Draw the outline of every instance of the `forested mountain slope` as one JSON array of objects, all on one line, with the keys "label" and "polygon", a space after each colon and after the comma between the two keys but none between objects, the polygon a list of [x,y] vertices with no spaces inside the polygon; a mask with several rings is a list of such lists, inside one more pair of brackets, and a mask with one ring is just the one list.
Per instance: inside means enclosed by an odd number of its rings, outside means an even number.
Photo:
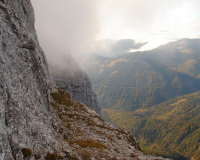
[{"label": "forested mountain slope", "polygon": [[171,42],[165,45],[163,45],[157,48],[147,52],[146,53],[150,56],[156,59],[167,66],[175,71],[176,71],[184,73],[200,78],[200,39],[181,39],[181,40],[173,42]]},{"label": "forested mountain slope", "polygon": [[111,58],[98,55],[92,55],[86,58],[81,64],[84,69],[91,79],[94,88],[101,101],[103,108],[103,118],[116,125],[127,129],[132,132],[136,136],[145,152],[157,155],[169,156],[181,160],[187,158],[199,159],[199,137],[200,133],[199,126],[200,122],[199,115],[200,112],[199,107],[199,82],[200,69],[199,65],[200,55],[200,39],[183,39],[178,41],[172,42],[149,51],[131,53]]},{"label": "forested mountain slope", "polygon": [[97,94],[104,108],[114,108],[127,110],[132,111],[139,108],[144,107],[149,107],[153,105],[158,104],[172,98],[186,94],[192,93],[200,90],[200,81],[199,79],[183,73],[176,72],[144,53],[136,53],[114,58],[107,58],[95,55],[90,57],[86,60],[93,67],[85,67],[85,70],[88,74],[93,84],[93,87]]},{"label": "forested mountain slope", "polygon": [[193,157],[193,160],[198,160],[200,156],[200,144],[199,146],[200,138],[200,100],[200,92],[196,92],[194,93],[175,98],[154,106],[148,108],[135,110],[134,112],[128,112],[123,110],[111,109],[103,109],[103,118],[108,121],[116,125],[129,130],[135,135],[140,144],[142,148],[146,153],[150,153],[156,155],[160,155],[175,158],[180,160],[184,159],[182,156],[189,158],[189,159]]}]

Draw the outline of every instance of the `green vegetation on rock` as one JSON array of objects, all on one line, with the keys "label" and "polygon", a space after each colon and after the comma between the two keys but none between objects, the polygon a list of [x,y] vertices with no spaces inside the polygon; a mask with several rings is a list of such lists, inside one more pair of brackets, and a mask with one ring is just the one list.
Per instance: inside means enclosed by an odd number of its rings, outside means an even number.
[{"label": "green vegetation on rock", "polygon": [[23,156],[24,154],[24,158],[30,157],[32,154],[32,150],[28,148],[23,148],[22,151]]},{"label": "green vegetation on rock", "polygon": [[[52,99],[51,104],[55,112],[59,117],[62,122],[67,129],[61,128],[58,131],[63,137],[66,142],[68,142],[70,147],[76,150],[79,156],[83,159],[91,159],[92,156],[97,159],[106,157],[111,159],[115,157],[116,155],[121,158],[125,156],[128,157],[135,155],[136,157],[141,154],[141,148],[137,144],[133,136],[131,136],[130,132],[124,130],[113,126],[109,124],[99,117],[93,110],[81,103],[71,98],[68,93],[58,88],[58,91],[51,94]],[[46,159],[55,159],[55,160],[61,156],[54,153],[49,153],[46,157]],[[122,146],[118,147],[119,143]],[[73,157],[69,158],[73,160]],[[74,157],[76,159],[77,156]],[[122,155],[119,154],[122,153]],[[74,155],[69,155],[70,156]]]}]

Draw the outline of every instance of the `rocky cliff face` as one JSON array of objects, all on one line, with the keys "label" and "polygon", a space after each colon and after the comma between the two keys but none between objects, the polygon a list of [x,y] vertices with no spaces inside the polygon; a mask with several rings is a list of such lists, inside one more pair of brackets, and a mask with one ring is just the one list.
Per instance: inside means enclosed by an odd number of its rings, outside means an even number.
[{"label": "rocky cliff face", "polygon": [[50,73],[53,78],[53,79],[57,86],[63,90],[64,90],[69,93],[71,97],[78,101],[79,101],[88,106],[92,108],[101,116],[101,106],[97,97],[97,96],[92,89],[91,81],[90,80],[86,73],[84,72],[70,55],[66,56],[66,55],[62,57],[57,57],[56,61],[52,62],[52,61],[49,63]]},{"label": "rocky cliff face", "polygon": [[50,81],[46,59],[42,50],[39,45],[34,27],[34,12],[29,0],[1,0],[0,3],[0,160],[10,160],[14,159],[21,160],[27,155],[25,154],[39,155],[43,157],[49,152],[64,152],[68,148],[68,143],[65,142],[60,134],[57,130],[59,128],[60,124],[59,120],[54,113],[50,104]]},{"label": "rocky cliff face", "polygon": [[51,104],[61,120],[62,120],[65,126],[68,130],[67,134],[65,134],[65,139],[70,145],[72,151],[78,153],[72,156],[74,158],[86,160],[164,160],[163,158],[159,157],[145,156],[141,151],[140,147],[137,145],[135,140],[132,135],[128,132],[124,130],[115,127],[111,125],[103,120],[97,115],[95,111],[83,104],[71,98],[69,94],[62,90],[58,89],[58,92],[51,93],[52,99]]}]

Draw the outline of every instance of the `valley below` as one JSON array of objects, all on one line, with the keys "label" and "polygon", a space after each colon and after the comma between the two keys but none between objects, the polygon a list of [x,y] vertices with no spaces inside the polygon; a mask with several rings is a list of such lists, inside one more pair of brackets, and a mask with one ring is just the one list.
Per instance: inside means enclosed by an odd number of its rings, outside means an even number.
[{"label": "valley below", "polygon": [[103,109],[103,118],[107,121],[120,127],[129,130],[135,136],[141,147],[145,153],[150,154],[157,156],[160,155],[166,157],[170,157],[176,159],[184,159],[191,158],[192,154],[193,159],[198,158],[200,153],[199,148],[199,137],[200,127],[199,122],[200,118],[199,114],[200,110],[200,92],[196,92],[191,94],[182,96],[174,99],[169,100],[160,104],[150,107],[151,108],[138,109],[133,112],[128,112],[123,110],[111,109]]},{"label": "valley below", "polygon": [[81,64],[86,73],[88,74],[93,84],[93,88],[97,94],[103,107],[102,111],[103,119],[117,126],[128,130],[134,135],[145,153],[157,156],[169,157],[178,160],[190,159],[197,160],[200,158],[200,124],[200,81],[199,76],[200,72],[198,60],[200,59],[200,39],[183,39],[178,41],[172,42],[149,51],[128,53],[115,57],[105,57],[98,55],[92,55],[83,60]]}]

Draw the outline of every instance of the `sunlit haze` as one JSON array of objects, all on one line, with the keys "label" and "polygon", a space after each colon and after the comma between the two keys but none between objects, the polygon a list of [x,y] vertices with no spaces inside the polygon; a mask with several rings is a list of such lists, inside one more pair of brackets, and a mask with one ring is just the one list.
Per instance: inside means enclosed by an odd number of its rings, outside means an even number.
[{"label": "sunlit haze", "polygon": [[86,0],[31,0],[35,11],[36,19],[36,31],[37,31],[40,43],[46,54],[54,55],[61,53],[71,53],[77,60],[91,53],[107,50],[109,44],[103,44],[101,39],[112,40],[115,42],[122,39],[132,39],[135,43],[145,43],[145,45],[141,45],[140,48],[129,48],[129,50],[146,50],[154,48],[166,43],[184,38],[200,38],[200,0],[169,0],[171,1],[162,0]]}]

